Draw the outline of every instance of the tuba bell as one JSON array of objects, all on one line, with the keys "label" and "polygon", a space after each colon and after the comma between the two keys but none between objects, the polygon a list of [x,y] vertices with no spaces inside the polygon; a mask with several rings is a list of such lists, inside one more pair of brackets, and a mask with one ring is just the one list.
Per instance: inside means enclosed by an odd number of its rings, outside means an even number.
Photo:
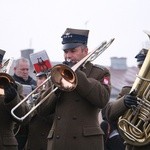
[{"label": "tuba bell", "polygon": [[134,92],[135,93],[138,100],[138,104],[140,104],[135,108],[129,109],[126,113],[119,118],[118,123],[119,131],[124,140],[129,144],[137,146],[141,146],[146,145],[149,143],[150,143],[150,125],[149,121],[146,121],[148,117],[150,114],[150,50],[149,50],[144,61],[142,66],[138,74],[132,87],[130,91],[130,93]]}]

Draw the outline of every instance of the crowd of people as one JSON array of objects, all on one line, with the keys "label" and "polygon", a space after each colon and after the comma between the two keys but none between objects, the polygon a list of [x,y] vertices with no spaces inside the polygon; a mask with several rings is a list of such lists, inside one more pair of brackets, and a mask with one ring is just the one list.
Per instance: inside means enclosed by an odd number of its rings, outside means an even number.
[{"label": "crowd of people", "polygon": [[[107,67],[87,61],[84,65],[80,65],[75,69],[73,74],[68,70],[78,64],[84,58],[89,55],[88,42],[89,30],[81,29],[67,28],[61,37],[62,41],[62,49],[64,53],[64,60],[62,64],[64,68],[57,67],[55,72],[50,68],[45,68],[48,70],[41,70],[40,72],[35,69],[35,78],[30,77],[30,63],[28,59],[22,57],[16,60],[15,59],[13,76],[3,72],[3,58],[6,52],[6,51],[0,49],[0,131],[0,150],[116,150],[114,149],[123,150],[148,150],[150,147],[150,141],[143,145],[135,145],[131,143],[128,143],[128,140],[124,139],[120,133],[118,122],[120,116],[124,115],[129,110],[134,110],[141,105],[139,98],[134,90],[131,93],[132,85],[128,85],[123,88],[114,101],[110,101],[111,89],[111,73]],[[12,115],[11,110],[26,97],[26,95],[35,90],[37,91],[29,102],[25,102],[16,109],[15,114],[19,117],[24,115],[41,102],[39,106],[23,120],[21,121],[17,119]],[[145,59],[150,54],[148,49],[142,49],[135,57],[137,61],[137,68],[141,69]],[[47,83],[43,85],[42,84],[51,74],[54,76],[57,84],[53,84],[54,80],[49,79]],[[25,94],[24,90],[26,86],[30,86],[31,91]],[[149,123],[150,115],[142,121]],[[101,111],[102,117],[102,122],[99,121],[99,115]],[[148,136],[150,136],[149,129],[147,131]],[[46,99],[43,103],[42,101],[46,96]],[[52,94],[47,97],[50,92]],[[147,67],[150,71],[150,66]],[[51,91],[55,88],[54,92]]]}]

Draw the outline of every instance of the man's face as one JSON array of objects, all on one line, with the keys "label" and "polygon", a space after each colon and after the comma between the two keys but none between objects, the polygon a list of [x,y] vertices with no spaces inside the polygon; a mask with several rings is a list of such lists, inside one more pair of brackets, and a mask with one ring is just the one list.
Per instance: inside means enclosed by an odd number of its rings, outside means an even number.
[{"label": "man's face", "polygon": [[88,49],[87,48],[83,48],[80,46],[73,49],[70,49],[64,50],[64,55],[65,61],[70,61],[75,64],[83,58],[88,54]]},{"label": "man's face", "polygon": [[46,79],[46,76],[38,76],[40,77],[36,77],[37,86],[41,85]]},{"label": "man's face", "polygon": [[39,88],[38,88],[38,92],[39,92],[43,89],[47,88],[48,86],[49,85],[45,84],[42,86],[41,87],[39,86],[47,79],[46,75],[41,75],[43,76],[36,77],[37,87],[40,87],[41,88]]},{"label": "man's face", "polygon": [[18,66],[14,68],[14,72],[17,76],[21,77],[25,80],[27,80],[29,75],[29,64],[26,62],[20,62]]}]

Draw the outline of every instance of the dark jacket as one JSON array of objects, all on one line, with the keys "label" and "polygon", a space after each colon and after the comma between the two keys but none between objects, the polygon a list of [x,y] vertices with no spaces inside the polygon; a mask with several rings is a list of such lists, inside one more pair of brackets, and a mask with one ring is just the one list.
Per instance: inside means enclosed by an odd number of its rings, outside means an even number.
[{"label": "dark jacket", "polygon": [[124,104],[124,98],[123,96],[128,93],[129,93],[129,92],[131,88],[132,87],[126,86],[122,88],[122,90],[118,95],[117,99],[113,101],[108,102],[105,108],[104,107],[105,113],[105,115],[107,119],[108,120],[112,122],[117,122],[119,117],[121,116],[128,110]]},{"label": "dark jacket", "polygon": [[29,131],[27,143],[26,150],[46,150],[47,148],[47,137],[52,125],[53,119],[53,115],[50,115],[46,117],[40,116],[36,114],[36,115],[33,116],[29,124]]},{"label": "dark jacket", "polygon": [[29,76],[27,80],[25,80],[21,77],[20,77],[15,74],[13,76],[14,80],[20,83],[21,84],[29,85],[34,86],[36,86],[36,81],[32,78]]},{"label": "dark jacket", "polygon": [[[20,103],[22,96],[18,94],[17,95],[13,100],[8,103],[5,103],[4,100],[4,96],[0,96],[0,150],[18,150],[17,146],[18,144],[14,134],[13,128],[14,129],[15,122],[17,122],[18,121],[14,119],[11,114],[11,109],[15,106],[16,106],[19,101]],[[28,107],[25,103],[19,107],[15,112],[16,115],[18,116],[22,116],[28,111]],[[19,94],[20,92],[21,94],[21,85],[17,84]]]},{"label": "dark jacket", "polygon": [[[53,114],[51,115],[45,116],[41,116],[38,114],[37,113],[36,109],[32,114],[32,118],[29,123],[29,130],[27,143],[26,148],[26,150],[46,150],[47,148],[47,137],[52,125],[53,121]],[[40,102],[38,101],[36,101],[35,104],[36,105]]]},{"label": "dark jacket", "polygon": [[[44,115],[49,114],[55,112],[54,122],[48,136],[48,145],[47,150],[104,150],[103,136],[103,132],[99,125],[98,116],[100,109],[104,107],[107,103],[109,99],[110,95],[110,74],[108,70],[104,67],[100,66],[95,66],[90,63],[89,62],[81,72],[79,69],[75,72],[77,74],[78,82],[76,89],[70,92],[66,92],[62,91],[58,92],[56,96],[54,94],[40,106],[38,110],[40,114]],[[45,94],[42,95],[45,96]]]},{"label": "dark jacket", "polygon": [[[105,108],[106,114],[107,119],[111,121],[115,121],[118,122],[118,118],[123,115],[124,115],[127,110],[128,110],[124,104],[124,95],[129,93],[131,89],[131,87],[130,86],[126,86],[122,88],[121,92],[120,92],[116,101],[109,102],[106,106]],[[126,145],[126,150],[149,150],[150,148],[150,144],[149,144],[145,146],[134,146],[127,144]]]},{"label": "dark jacket", "polygon": [[[18,145],[18,149],[21,150],[23,149],[26,143],[28,134],[28,129],[29,131],[28,126],[28,124],[24,124],[20,126],[20,129],[16,135],[15,135],[19,144]],[[23,78],[18,76],[15,74],[13,76],[14,80],[18,82],[23,85],[30,85],[32,88],[33,90],[36,86],[36,82],[33,78],[32,79],[29,75],[28,80],[24,80]],[[15,132],[17,131],[15,130],[14,130]],[[16,126],[18,126],[17,124]]]},{"label": "dark jacket", "polygon": [[121,150],[125,150],[125,146],[123,138],[121,137],[118,131],[118,128],[115,126],[117,125],[110,122],[106,121],[108,120],[103,120],[100,125],[101,125],[101,127],[103,130],[105,134],[104,137],[104,146],[105,146],[104,150],[119,150],[117,149]]}]

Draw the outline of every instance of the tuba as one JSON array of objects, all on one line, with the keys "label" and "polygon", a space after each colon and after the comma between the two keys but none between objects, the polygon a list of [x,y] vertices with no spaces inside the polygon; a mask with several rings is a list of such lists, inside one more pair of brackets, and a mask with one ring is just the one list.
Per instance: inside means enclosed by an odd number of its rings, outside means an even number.
[{"label": "tuba", "polygon": [[150,115],[150,50],[149,50],[141,68],[130,91],[130,93],[134,92],[136,95],[138,102],[139,105],[135,108],[130,109],[123,115],[119,118],[118,123],[119,130],[121,135],[125,141],[129,144],[137,146],[141,146],[146,145],[149,143],[150,143],[150,124],[148,120],[147,122],[147,119]]}]

